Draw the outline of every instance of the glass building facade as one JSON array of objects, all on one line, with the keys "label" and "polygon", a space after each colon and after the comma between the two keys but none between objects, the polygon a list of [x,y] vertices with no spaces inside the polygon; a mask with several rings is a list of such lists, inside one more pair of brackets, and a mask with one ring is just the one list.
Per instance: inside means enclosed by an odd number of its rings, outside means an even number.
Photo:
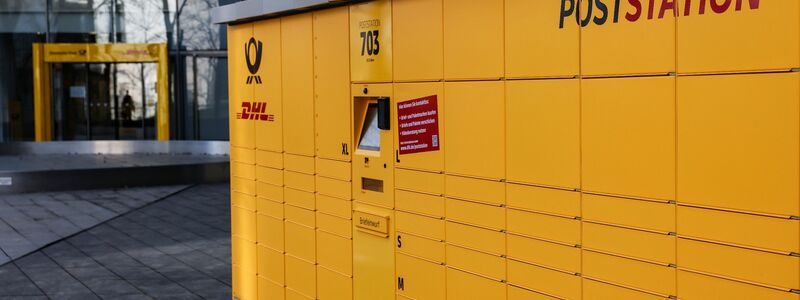
[{"label": "glass building facade", "polygon": [[[172,139],[228,140],[227,122],[228,112],[226,35],[225,25],[212,24],[210,14],[213,7],[228,4],[236,0],[1,0],[0,5],[0,117],[0,142],[34,140],[33,52],[32,43],[167,43],[169,57],[170,135]],[[52,110],[55,140],[154,139],[156,66],[152,63],[71,63],[51,65]]]}]

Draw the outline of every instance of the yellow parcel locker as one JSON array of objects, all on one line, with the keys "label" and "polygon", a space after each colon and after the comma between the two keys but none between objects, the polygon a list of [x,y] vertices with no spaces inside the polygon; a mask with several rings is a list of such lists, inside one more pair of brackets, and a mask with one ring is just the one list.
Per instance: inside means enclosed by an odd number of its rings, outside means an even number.
[{"label": "yellow parcel locker", "polygon": [[519,236],[514,234],[508,234],[506,239],[507,241],[507,257],[532,264],[576,274],[581,272],[581,248],[541,240]]},{"label": "yellow parcel locker", "polygon": [[568,17],[561,18],[560,14],[554,13],[560,11],[576,11],[578,1],[541,1],[519,0],[505,0],[505,78],[562,77],[573,77],[579,74],[580,37],[579,32],[579,27],[573,19]]},{"label": "yellow parcel locker", "polygon": [[[675,53],[675,18],[674,14],[676,1],[632,1],[581,1],[580,8],[571,15],[578,14],[581,25],[581,74],[585,76],[651,74],[666,74],[675,71],[676,60]],[[574,22],[575,18],[568,18]],[[596,3],[606,3],[601,5]]]},{"label": "yellow parcel locker", "polygon": [[257,165],[277,169],[283,169],[283,154],[280,152],[276,152],[260,150],[256,150],[254,154],[253,160]]},{"label": "yellow parcel locker", "polygon": [[352,275],[353,254],[352,241],[351,239],[342,237],[322,231],[318,230],[316,234],[317,244],[317,263],[327,268],[345,275]]},{"label": "yellow parcel locker", "polygon": [[566,273],[512,260],[508,260],[508,282],[525,288],[567,299],[581,299],[581,278],[574,274]]},{"label": "yellow parcel locker", "polygon": [[[605,300],[609,299],[622,300],[663,300],[666,298],[635,290],[584,278],[582,281],[583,299],[586,300]],[[689,299],[696,299],[694,298],[686,298]]]},{"label": "yellow parcel locker", "polygon": [[[581,81],[582,105],[582,188],[586,191],[635,197],[670,200],[675,199],[675,78],[671,76],[656,77],[593,79]],[[654,32],[642,36],[658,36]]]},{"label": "yellow parcel locker", "polygon": [[285,299],[285,290],[283,285],[273,282],[268,279],[259,276],[258,281],[258,294],[259,300],[266,300]]},{"label": "yellow parcel locker", "polygon": [[316,262],[316,233],[314,228],[309,227],[287,220],[285,223],[285,253],[312,263]]},{"label": "yellow parcel locker", "polygon": [[315,160],[316,174],[324,177],[344,181],[351,181],[352,176],[351,165],[350,161],[344,161],[334,160],[316,157]]},{"label": "yellow parcel locker", "polygon": [[786,216],[800,216],[800,155],[800,103],[800,73],[776,73],[721,76],[702,76],[678,77],[678,159],[677,163],[678,203],[689,204]]},{"label": "yellow parcel locker", "polygon": [[317,266],[317,299],[322,300],[353,300],[353,290],[352,277],[344,275],[328,269],[323,266]]},{"label": "yellow parcel locker", "polygon": [[744,1],[728,1],[688,2],[681,7],[677,23],[677,60],[679,73],[736,72],[740,71],[785,70],[800,67],[800,5],[799,1]]},{"label": "yellow parcel locker", "polygon": [[567,80],[550,80],[506,81],[506,174],[508,181],[575,189],[580,186],[580,82],[576,79]]},{"label": "yellow parcel locker", "polygon": [[651,263],[609,255],[591,251],[582,250],[583,276],[590,279],[595,279],[627,287],[655,293],[664,297],[676,296],[676,269],[673,267]]},{"label": "yellow parcel locker", "polygon": [[259,276],[266,278],[275,283],[283,285],[284,283],[284,271],[285,257],[283,253],[263,246],[257,246],[258,256],[258,266],[257,268]]},{"label": "yellow parcel locker", "polygon": [[[395,137],[395,166],[399,168],[405,168],[437,172],[442,172],[444,168],[444,151],[445,145],[440,145],[439,141],[443,140],[444,125],[443,124],[444,90],[442,82],[434,83],[397,83],[393,85],[395,101],[392,110],[392,124],[397,130]],[[415,145],[427,144],[428,147],[419,152],[406,153],[400,140],[401,135],[411,142],[414,136],[430,136],[431,140],[418,141]],[[427,130],[429,126],[438,133],[431,132],[417,135],[412,132],[416,130]],[[415,125],[418,123],[429,123],[429,125]],[[424,116],[417,117],[416,113]]]},{"label": "yellow parcel locker", "polygon": [[630,229],[614,226],[597,224],[589,222],[582,222],[582,248],[585,249],[595,250],[625,257],[644,260],[664,264],[675,264],[676,260],[676,236],[663,233],[655,233],[646,231]]},{"label": "yellow parcel locker", "polygon": [[[229,108],[230,142],[232,148],[237,147],[248,149],[255,149],[255,133],[254,120],[250,120],[249,109],[244,106],[250,106],[253,99],[253,92],[252,81],[247,80],[252,76],[249,70],[249,65],[244,62],[251,62],[254,64],[261,59],[256,55],[261,53],[258,48],[257,42],[253,39],[251,44],[251,38],[253,38],[253,24],[228,25],[228,39],[231,51],[229,53],[230,57],[237,58],[230,63],[228,72],[229,76]],[[232,150],[232,158],[236,158],[233,152]]]},{"label": "yellow parcel locker", "polygon": [[[443,110],[447,112],[447,121],[444,125],[444,129],[447,135],[443,143],[447,145],[445,155],[445,169],[447,173],[468,176],[492,179],[502,179],[505,175],[505,138],[503,133],[505,128],[504,85],[502,81],[484,81],[480,82],[445,82],[445,94],[448,99]],[[471,53],[470,57],[474,57],[475,53]]]},{"label": "yellow parcel locker", "polygon": [[505,186],[502,182],[471,178],[467,177],[445,175],[445,189],[447,197],[466,200],[500,206],[505,205]]},{"label": "yellow parcel locker", "polygon": [[257,239],[256,234],[257,230],[256,225],[256,212],[233,206],[231,209],[231,230],[233,235],[251,242],[256,242]]},{"label": "yellow parcel locker", "polygon": [[396,189],[399,189],[422,193],[430,194],[438,196],[444,195],[445,179],[445,174],[438,173],[403,169],[397,168],[394,173]]},{"label": "yellow parcel locker", "polygon": [[667,202],[661,202],[640,200],[585,194],[583,194],[582,213],[582,220],[598,223],[641,229],[663,233],[675,232],[676,224],[676,211],[675,205]]},{"label": "yellow parcel locker", "polygon": [[349,161],[352,149],[350,124],[350,73],[348,36],[349,32],[349,17],[348,8],[342,7],[333,9],[313,12],[314,82],[314,96],[316,139],[316,153],[318,157],[340,160]]},{"label": "yellow parcel locker", "polygon": [[443,197],[420,193],[412,192],[401,190],[396,190],[395,193],[396,210],[410,212],[438,218],[444,217],[445,213],[445,201]]},{"label": "yellow parcel locker", "polygon": [[475,275],[451,268],[447,268],[446,273],[446,299],[451,300],[479,300],[486,299],[501,300],[506,299],[506,284],[502,282]]},{"label": "yellow parcel locker", "polygon": [[556,300],[561,298],[552,297],[547,295],[532,291],[512,285],[508,285],[507,290],[508,300]]},{"label": "yellow parcel locker", "polygon": [[443,0],[401,0],[392,2],[393,25],[393,40],[394,78],[395,82],[406,81],[441,80],[443,76],[443,49],[442,10]]},{"label": "yellow parcel locker", "polygon": [[314,141],[314,85],[312,35],[312,17],[309,13],[281,18],[282,74],[283,108],[283,127],[284,131],[283,138],[284,152],[289,153],[314,157],[315,152]]},{"label": "yellow parcel locker", "polygon": [[254,94],[253,103],[259,103],[261,109],[253,112],[258,114],[254,122],[256,138],[255,145],[257,149],[278,152],[283,151],[282,138],[282,98],[281,41],[281,21],[276,19],[254,22],[254,34],[257,44],[261,49],[255,53],[263,53],[259,64],[254,67],[257,71],[253,80]]},{"label": "yellow parcel locker", "polygon": [[350,5],[350,66],[351,78],[353,82],[392,82],[392,6],[391,0],[378,0]]},{"label": "yellow parcel locker", "polygon": [[445,279],[446,267],[440,264],[427,261],[399,253],[396,257],[397,287],[397,294],[406,296],[412,299],[429,300],[434,300],[445,299],[446,285]]},{"label": "yellow parcel locker", "polygon": [[438,241],[444,241],[445,237],[445,220],[438,218],[433,218],[411,213],[407,213],[402,211],[396,211],[396,226],[398,231],[416,235]]},{"label": "yellow parcel locker", "polygon": [[574,218],[569,218],[523,211],[512,209],[506,209],[508,232],[524,236],[536,238],[568,245],[579,245],[581,240],[581,221]]},{"label": "yellow parcel locker", "polygon": [[447,221],[446,224],[446,236],[448,244],[456,245],[479,251],[502,256],[506,254],[506,235],[503,231],[487,229],[479,227],[452,222]]},{"label": "yellow parcel locker", "polygon": [[408,234],[398,231],[396,241],[396,247],[397,253],[402,253],[411,256],[419,258],[439,264],[445,264],[445,243],[440,241],[430,239],[412,234]]},{"label": "yellow parcel locker", "polygon": [[277,251],[283,252],[285,248],[284,245],[284,238],[285,234],[284,229],[284,219],[277,219],[266,215],[256,214],[257,222],[257,239],[258,245],[268,247]]},{"label": "yellow parcel locker", "polygon": [[317,283],[316,266],[315,264],[294,257],[290,255],[286,255],[285,266],[286,269],[285,274],[287,290],[287,295],[290,291],[295,292],[311,299],[316,299],[316,287]]},{"label": "yellow parcel locker", "polygon": [[504,76],[504,42],[503,38],[504,0],[443,0],[444,73],[445,79],[497,79]]},{"label": "yellow parcel locker", "polygon": [[448,267],[457,269],[468,272],[499,281],[504,281],[506,278],[506,259],[500,255],[490,254],[450,244],[446,244],[446,263]]},{"label": "yellow parcel locker", "polygon": [[567,217],[577,217],[581,216],[581,193],[574,191],[568,191],[557,189],[536,187],[509,183],[505,185],[506,187],[507,207],[524,210]]},{"label": "yellow parcel locker", "polygon": [[506,221],[505,208],[501,206],[491,205],[480,203],[449,198],[445,198],[445,205],[446,218],[451,221],[459,222],[489,229],[502,230],[506,228]]},{"label": "yellow parcel locker", "polygon": [[682,270],[678,270],[677,275],[677,280],[680,287],[678,295],[680,299],[748,299],[771,300],[800,300],[800,294],[735,281]]}]

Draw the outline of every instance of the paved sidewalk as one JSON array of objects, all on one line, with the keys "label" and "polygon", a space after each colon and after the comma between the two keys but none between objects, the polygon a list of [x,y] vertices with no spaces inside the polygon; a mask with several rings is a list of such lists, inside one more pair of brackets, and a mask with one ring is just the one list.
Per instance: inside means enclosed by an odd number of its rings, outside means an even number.
[{"label": "paved sidewalk", "polygon": [[58,242],[0,267],[0,299],[231,299],[229,188],[228,184],[195,186],[165,199],[131,212],[67,239]]},{"label": "paved sidewalk", "polygon": [[112,190],[96,190],[6,195],[0,195],[0,265],[29,253],[55,241],[59,240],[96,225],[149,203],[186,188],[186,186],[165,186],[161,187],[149,187]]}]

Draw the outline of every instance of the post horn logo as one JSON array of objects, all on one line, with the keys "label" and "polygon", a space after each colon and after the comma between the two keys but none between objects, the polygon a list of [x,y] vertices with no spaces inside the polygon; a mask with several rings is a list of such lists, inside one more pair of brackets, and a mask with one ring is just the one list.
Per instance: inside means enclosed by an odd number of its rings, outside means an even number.
[{"label": "post horn logo", "polygon": [[[246,61],[248,69],[251,74],[247,77],[246,84],[260,84],[262,83],[260,75],[256,75],[260,67],[262,56],[263,45],[261,41],[257,41],[255,38],[251,37],[249,41],[245,45],[245,49]],[[253,48],[255,56],[255,62],[251,62],[251,48]]]}]

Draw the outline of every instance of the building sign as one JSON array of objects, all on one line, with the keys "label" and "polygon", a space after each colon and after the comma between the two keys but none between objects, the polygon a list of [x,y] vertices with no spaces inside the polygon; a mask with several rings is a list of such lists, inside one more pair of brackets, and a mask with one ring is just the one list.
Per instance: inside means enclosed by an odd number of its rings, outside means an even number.
[{"label": "building sign", "polygon": [[392,35],[391,2],[386,0],[380,0],[350,5],[350,25],[351,79],[355,82],[378,82],[391,81],[392,75]]},{"label": "building sign", "polygon": [[603,25],[610,21],[614,23],[625,22],[635,22],[643,20],[661,19],[665,17],[712,14],[719,14],[742,11],[746,8],[750,10],[759,10],[761,0],[628,0],[591,0],[583,1],[584,5],[577,7],[578,0],[561,0],[561,6],[559,28],[563,28],[569,17],[574,17],[576,23],[585,28],[592,23],[596,25]]},{"label": "building sign", "polygon": [[[257,41],[255,38],[251,37],[245,45],[245,54],[247,66],[250,75],[248,75],[246,80],[246,84],[262,84],[261,77],[257,73],[261,65],[263,45],[261,41]],[[254,56],[252,63],[251,61],[251,56]]]},{"label": "building sign", "polygon": [[438,100],[437,95],[431,95],[426,97],[400,102],[397,105],[397,109],[399,144],[399,155],[439,150]]}]

